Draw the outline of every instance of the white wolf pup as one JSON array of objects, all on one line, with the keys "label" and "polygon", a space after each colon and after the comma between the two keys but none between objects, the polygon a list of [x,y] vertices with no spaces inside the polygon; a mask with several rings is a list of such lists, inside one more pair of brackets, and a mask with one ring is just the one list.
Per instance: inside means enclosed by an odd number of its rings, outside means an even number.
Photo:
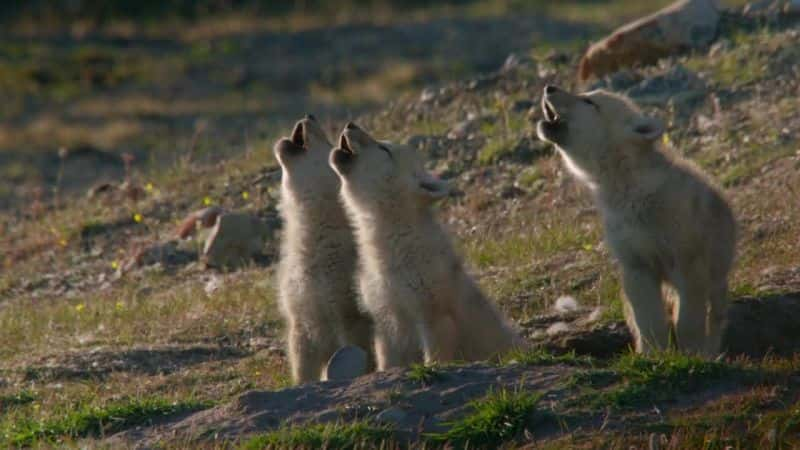
[{"label": "white wolf pup", "polygon": [[[627,98],[600,90],[576,96],[553,86],[546,86],[544,92],[542,106],[545,119],[538,124],[538,137],[554,144],[568,169],[593,192],[603,219],[607,243],[612,253],[622,266],[627,321],[635,338],[637,351],[645,353],[666,348],[670,341],[670,329],[673,325],[678,348],[687,352],[712,357],[719,353],[727,311],[727,279],[734,259],[736,236],[735,218],[726,200],[702,172],[686,161],[662,151],[657,143],[664,130],[660,120],[645,115]],[[662,295],[662,282],[674,287],[679,296],[673,306],[671,324]]]},{"label": "white wolf pup", "polygon": [[359,283],[363,301],[375,324],[375,352],[379,371],[420,361],[483,360],[510,349],[517,343],[517,337],[498,310],[486,299],[470,276],[466,273],[445,232],[434,217],[431,207],[434,202],[448,194],[448,185],[425,171],[415,151],[409,147],[378,141],[350,122],[340,136],[339,147],[331,152],[330,163],[342,180],[342,197],[355,226],[360,259]]},{"label": "white wolf pup", "polygon": [[327,163],[328,155],[332,147],[322,129],[311,115],[297,123],[290,137],[279,140],[273,148],[282,170],[280,211],[284,221],[284,228],[280,264],[278,273],[280,306],[287,323],[288,356],[294,382],[298,383],[319,380],[329,358],[343,345],[354,344],[369,352],[372,346],[372,325],[368,315],[359,310],[355,286],[356,248],[352,229],[339,198],[340,182]]}]

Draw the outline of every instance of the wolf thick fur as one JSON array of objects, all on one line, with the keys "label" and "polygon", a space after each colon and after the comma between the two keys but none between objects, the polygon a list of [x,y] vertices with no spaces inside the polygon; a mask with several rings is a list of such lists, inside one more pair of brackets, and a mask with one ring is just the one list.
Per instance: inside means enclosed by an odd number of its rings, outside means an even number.
[{"label": "wolf thick fur", "polygon": [[406,146],[377,141],[353,124],[348,124],[341,136],[339,148],[331,152],[331,165],[340,175],[342,182],[342,197],[355,226],[361,264],[358,278],[364,304],[375,322],[375,351],[379,370],[421,361],[482,360],[509,349],[516,344],[516,336],[497,309],[486,299],[470,276],[465,271],[445,232],[435,218],[431,206],[450,191],[447,185],[426,172],[415,151]]},{"label": "wolf thick fur", "polygon": [[332,147],[321,128],[311,116],[297,123],[291,137],[279,140],[273,148],[283,171],[281,189],[280,211],[284,221],[284,228],[278,277],[280,306],[287,323],[288,356],[294,382],[298,383],[319,380],[327,361],[336,350],[347,344],[357,345],[368,352],[372,346],[372,327],[370,318],[358,308],[355,286],[356,248],[352,229],[339,198],[340,182],[327,163],[328,155]]},{"label": "wolf thick fur", "polygon": [[[732,211],[721,193],[700,170],[688,162],[661,150],[657,143],[664,131],[660,120],[644,115],[629,99],[600,90],[574,95],[549,85],[545,90],[542,104],[545,119],[538,124],[538,136],[556,146],[569,170],[593,192],[603,218],[607,243],[622,267],[627,321],[635,337],[637,351],[646,353],[666,348],[670,341],[670,330],[673,326],[677,346],[687,352],[709,356],[718,355],[727,312],[727,280],[734,258],[737,226]],[[671,322],[662,295],[662,282],[671,285],[679,296],[673,307]]]}]

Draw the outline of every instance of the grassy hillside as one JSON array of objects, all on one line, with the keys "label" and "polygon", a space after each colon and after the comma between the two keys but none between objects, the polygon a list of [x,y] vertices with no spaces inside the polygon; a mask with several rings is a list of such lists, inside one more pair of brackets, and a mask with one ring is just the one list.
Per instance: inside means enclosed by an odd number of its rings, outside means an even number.
[{"label": "grassy hillside", "polygon": [[[170,240],[185,214],[211,204],[274,218],[279,174],[270,146],[304,112],[316,112],[332,135],[351,117],[376,135],[412,143],[429,158],[429,166],[453,182],[458,191],[438,207],[483,289],[519,324],[548,311],[559,296],[570,295],[587,307],[601,307],[604,322],[621,318],[618,274],[602,241],[602,230],[589,197],[567,174],[552,149],[535,139],[533,126],[542,87],[550,82],[574,89],[574,71],[583,45],[626,17],[640,13],[644,2],[580,2],[456,2],[439,10],[421,8],[383,26],[345,23],[329,29],[318,23],[298,30],[265,20],[245,33],[208,20],[176,30],[134,27],[124,39],[109,27],[95,35],[64,37],[6,35],[0,43],[0,128],[0,316],[0,446],[93,446],[110,434],[223,403],[251,389],[277,389],[289,385],[280,324],[275,305],[272,264],[279,233],[269,242],[263,259],[237,271],[205,270],[191,258],[120,270],[142,247]],[[730,291],[734,298],[800,293],[800,257],[795,249],[800,231],[800,122],[798,25],[733,24],[713,49],[666,60],[656,66],[614,75],[598,84],[628,93],[670,125],[663,146],[698,163],[723,186],[739,217],[741,236]],[[534,392],[498,393],[474,404],[474,411],[429,440],[429,447],[445,441],[521,445],[527,420],[571,433],[553,433],[543,444],[554,448],[644,446],[652,434],[665,437],[665,448],[790,448],[798,444],[797,361],[793,358],[706,363],[669,354],[652,360],[625,356],[608,361],[554,361],[539,354],[529,365],[562,364],[570,367],[570,399],[551,404]],[[256,438],[247,445],[310,445],[332,440],[342,447],[386,441],[386,430],[358,422],[334,427],[287,428]],[[141,196],[85,197],[87,172],[140,186]],[[57,156],[61,146],[93,156],[89,163]],[[342,49],[321,51],[331,33],[341,33]],[[602,418],[618,416],[626,420],[605,430]],[[458,40],[481,32],[472,49]],[[414,376],[424,381],[436,374],[417,368]],[[508,44],[508,27],[525,38]],[[197,243],[180,243],[181,252],[196,252]],[[432,47],[415,47],[429,37],[438,39]],[[518,61],[499,68],[512,50]],[[703,397],[710,386],[730,386]],[[125,152],[135,157],[129,165],[119,156]]]}]

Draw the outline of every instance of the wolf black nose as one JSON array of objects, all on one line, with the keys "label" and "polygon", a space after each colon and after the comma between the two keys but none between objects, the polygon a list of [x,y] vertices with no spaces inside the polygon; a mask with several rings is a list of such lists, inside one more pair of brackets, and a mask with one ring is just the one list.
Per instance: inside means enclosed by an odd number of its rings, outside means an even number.
[{"label": "wolf black nose", "polygon": [[349,122],[345,125],[345,129],[352,130],[357,130],[358,128],[358,127],[355,123],[351,122]]},{"label": "wolf black nose", "polygon": [[316,121],[316,117],[312,114],[306,114],[305,117],[305,119],[313,121]]},{"label": "wolf black nose", "polygon": [[546,94],[553,94],[559,90],[556,86],[550,85],[546,85],[544,90]]}]

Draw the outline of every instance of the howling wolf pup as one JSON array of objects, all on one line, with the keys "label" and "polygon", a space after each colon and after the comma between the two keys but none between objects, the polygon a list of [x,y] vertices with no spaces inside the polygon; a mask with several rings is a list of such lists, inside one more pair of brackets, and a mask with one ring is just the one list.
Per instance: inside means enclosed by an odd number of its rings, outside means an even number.
[{"label": "howling wolf pup", "polygon": [[281,139],[275,144],[274,151],[283,171],[281,189],[280,211],[285,224],[278,275],[280,308],[288,324],[288,354],[294,382],[298,383],[319,380],[329,358],[343,345],[354,344],[368,351],[372,346],[372,326],[370,318],[359,309],[355,287],[356,250],[353,233],[339,198],[340,182],[327,163],[331,146],[323,130],[311,115],[297,123],[290,137]]},{"label": "howling wolf pup", "polygon": [[[734,215],[722,194],[701,171],[688,162],[662,151],[657,144],[664,131],[662,123],[657,119],[645,115],[627,98],[599,90],[576,96],[553,86],[546,86],[544,92],[542,106],[545,119],[538,123],[538,137],[554,144],[568,169],[592,191],[602,216],[608,246],[622,267],[623,289],[626,299],[626,319],[635,338],[637,351],[645,353],[666,348],[670,340],[670,329],[673,325],[678,348],[688,352],[713,357],[719,353],[727,309],[727,279],[734,259],[736,232]],[[670,322],[662,294],[662,282],[671,285],[678,293]]]},{"label": "howling wolf pup", "polygon": [[363,301],[375,324],[375,351],[379,371],[420,361],[482,360],[509,349],[517,343],[516,336],[497,309],[486,299],[470,276],[465,271],[445,232],[434,217],[431,206],[437,200],[447,196],[449,189],[446,184],[428,173],[414,150],[406,146],[377,141],[356,125],[349,123],[340,136],[339,147],[331,153],[330,164],[342,179],[342,198],[355,226],[361,266],[358,278]]}]

